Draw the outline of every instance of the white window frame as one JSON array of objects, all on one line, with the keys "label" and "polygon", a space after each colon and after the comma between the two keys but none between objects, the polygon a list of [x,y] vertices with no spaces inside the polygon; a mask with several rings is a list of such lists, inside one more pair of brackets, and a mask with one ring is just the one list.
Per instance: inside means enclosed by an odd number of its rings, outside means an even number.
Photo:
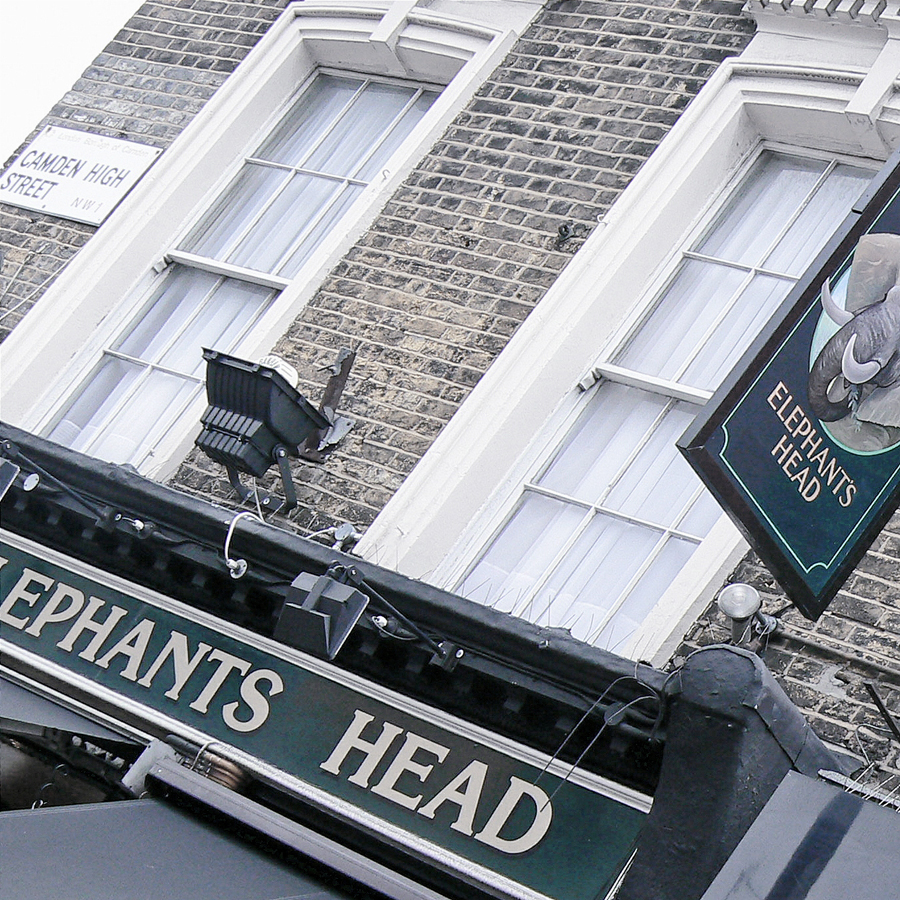
[{"label": "white window frame", "polygon": [[[791,152],[817,148],[857,163],[868,161],[876,168],[900,142],[900,97],[888,90],[900,74],[900,44],[884,28],[851,22],[842,41],[835,41],[835,23],[811,18],[806,32],[799,28],[797,15],[784,17],[784,25],[762,16],[760,32],[740,58],[725,61],[544,297],[356,547],[359,556],[451,590],[502,525],[521,493],[521,483],[548,454],[582,408],[582,383],[607,345],[642,316],[641,298],[653,297],[652,285],[664,279],[673,248],[680,248],[764,141]],[[724,514],[626,647],[616,650],[623,655],[663,663],[748,547]],[[799,55],[803,65],[783,64]]]},{"label": "white window frame", "polygon": [[[444,0],[418,9],[417,0],[345,2],[291,3],[236,70],[82,250],[0,348],[0,365],[4,371],[3,419],[35,433],[50,427],[72,385],[80,385],[90,376],[104,347],[111,345],[151,294],[168,262],[179,256],[175,248],[236,174],[245,158],[272,128],[313,72],[320,69],[398,78],[443,87],[443,91],[379,178],[367,187],[354,207],[355,219],[325,240],[296,276],[277,286],[284,288],[240,346],[240,354],[255,360],[270,350],[330,270],[366,229],[387,199],[502,58],[541,5],[537,0],[510,0],[489,4],[469,4],[460,0]],[[192,446],[195,431],[189,434],[170,434],[156,449],[156,464],[146,474],[165,480]]]}]

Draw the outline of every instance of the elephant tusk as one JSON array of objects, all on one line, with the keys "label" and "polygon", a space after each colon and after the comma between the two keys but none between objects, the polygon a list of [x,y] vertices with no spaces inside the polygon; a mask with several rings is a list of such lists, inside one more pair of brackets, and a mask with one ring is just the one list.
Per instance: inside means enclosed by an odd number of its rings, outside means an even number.
[{"label": "elephant tusk", "polygon": [[833,404],[837,404],[844,403],[848,398],[850,394],[851,386],[843,376],[839,374],[829,383],[826,389],[826,396],[828,401]]},{"label": "elephant tusk", "polygon": [[853,314],[839,307],[834,301],[831,294],[828,280],[826,279],[822,286],[821,299],[823,308],[828,317],[839,326],[843,326],[853,319]]},{"label": "elephant tusk", "polygon": [[867,382],[878,374],[883,366],[875,360],[859,363],[854,356],[854,349],[857,335],[853,333],[848,341],[842,357],[842,371],[846,380],[852,384],[862,384]]}]

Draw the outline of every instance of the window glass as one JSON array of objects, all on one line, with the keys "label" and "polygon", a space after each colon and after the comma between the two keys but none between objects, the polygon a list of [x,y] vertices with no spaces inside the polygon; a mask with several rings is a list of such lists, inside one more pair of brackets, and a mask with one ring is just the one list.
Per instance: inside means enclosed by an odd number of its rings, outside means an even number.
[{"label": "window glass", "polygon": [[[344,217],[428,110],[438,93],[415,85],[363,77],[334,76],[320,73],[313,78],[254,155],[243,161],[242,168],[179,248],[192,254],[169,266],[142,312],[104,351],[92,374],[67,401],[47,434],[52,439],[109,461],[150,467],[157,445],[169,431],[196,427],[205,371],[202,348],[233,352],[277,295],[254,272],[293,277]],[[209,273],[224,270],[228,277]]]},{"label": "window glass", "polygon": [[737,268],[690,259],[682,262],[671,284],[643,326],[623,352],[617,355],[615,363],[652,375],[674,380],[709,338],[719,321],[738,299],[740,290],[747,278],[747,272]]},{"label": "window glass", "polygon": [[381,156],[378,149],[385,134],[390,131],[391,125],[404,111],[416,94],[411,88],[385,84],[372,84],[359,94],[330,131],[317,145],[303,164],[303,168],[329,174],[350,177],[356,175],[362,161],[370,156]]},{"label": "window glass", "polygon": [[[827,161],[794,157],[786,154],[769,152],[765,154],[715,219],[705,239],[701,240],[696,250],[705,255],[749,266],[761,265],[768,251],[797,214],[802,210],[828,166]],[[833,222],[829,224],[832,231],[837,223]]]},{"label": "window glass", "polygon": [[[623,385],[606,382],[595,394],[546,472],[538,481],[541,486],[553,492],[568,494],[590,503],[599,501],[617,476],[627,467],[635,452],[663,415],[668,404],[667,399],[659,395],[636,391]],[[622,416],[609,416],[607,411],[620,408]]]},{"label": "window glass", "polygon": [[461,591],[465,596],[506,612],[523,613],[525,605],[529,604],[533,593],[532,589],[544,572],[550,571],[550,565],[586,519],[586,511],[571,504],[531,493],[522,499],[507,528],[502,530],[479,563],[469,574],[461,585]]},{"label": "window glass", "polygon": [[346,183],[340,192],[332,196],[330,203],[319,210],[317,216],[310,220],[305,228],[294,242],[284,261],[278,265],[280,274],[286,277],[293,277],[307,261],[324,238],[335,229],[363,190],[361,186]]},{"label": "window glass", "polygon": [[291,181],[292,171],[248,163],[232,185],[231,190],[216,204],[200,230],[188,245],[197,254],[223,260],[228,258],[228,254],[240,236],[249,230],[252,224],[266,209],[272,197],[277,196]]},{"label": "window glass", "polygon": [[365,84],[365,80],[319,74],[286,115],[257,154],[259,158],[281,163],[287,166],[299,166],[303,164],[311,151],[324,137]]},{"label": "window glass", "polygon": [[641,624],[719,518],[719,508],[674,447],[703,401],[718,385],[782,301],[869,182],[872,172],[825,159],[808,159],[766,151],[730,195],[694,244],[683,248],[664,287],[647,301],[647,315],[606,358],[616,366],[597,369],[605,375],[587,397],[576,421],[524,484],[514,510],[464,576],[457,589],[472,599],[539,624],[566,628],[583,641],[624,653]]},{"label": "window glass", "polygon": [[596,608],[593,627],[598,629],[637,574],[643,562],[653,550],[659,539],[658,535],[632,524],[603,515],[594,517],[547,582],[536,594],[531,607],[533,621],[549,626],[572,627],[574,613],[579,611],[573,604],[580,599],[591,597],[597,598],[590,604]]},{"label": "window glass", "polygon": [[251,158],[181,249],[253,270],[293,277],[370,181],[381,173],[385,165],[439,94],[415,86],[319,74],[286,115],[273,134]]},{"label": "window glass", "polygon": [[847,165],[837,165],[790,226],[788,232],[765,260],[766,268],[799,277],[812,262],[834,229],[834,223],[840,220],[860,194],[860,184],[871,179],[871,172]]},{"label": "window glass", "polygon": [[129,463],[139,468],[150,461],[155,443],[187,413],[189,405],[203,392],[203,347],[231,350],[274,296],[271,289],[178,266],[172,266],[148,309],[139,317],[117,348],[107,350],[97,370],[69,403],[48,435],[53,440],[114,463]]},{"label": "window glass", "polygon": [[724,373],[732,368],[748,345],[748,335],[756,335],[778,308],[792,282],[766,275],[756,274],[745,284],[733,303],[723,310],[714,328],[710,329],[684,372],[672,372],[672,377],[694,387],[710,391],[716,388]]},{"label": "window glass", "polygon": [[217,277],[198,270],[178,267],[170,270],[147,310],[138,319],[129,333],[125,335],[118,348],[121,353],[132,357],[157,359],[175,335],[192,319],[218,283]]},{"label": "window glass", "polygon": [[269,198],[266,208],[238,243],[234,250],[226,255],[226,261],[260,271],[275,272],[279,269],[278,263],[291,247],[295,238],[306,230],[311,221],[315,220],[322,209],[327,207],[341,191],[342,182],[301,175],[296,175]]},{"label": "window glass", "polygon": [[356,174],[357,178],[367,182],[380,175],[384,164],[402,144],[409,135],[416,124],[424,115],[439,95],[434,91],[422,91],[413,101],[411,105],[392,124],[389,130],[382,136],[376,152],[369,154]]}]

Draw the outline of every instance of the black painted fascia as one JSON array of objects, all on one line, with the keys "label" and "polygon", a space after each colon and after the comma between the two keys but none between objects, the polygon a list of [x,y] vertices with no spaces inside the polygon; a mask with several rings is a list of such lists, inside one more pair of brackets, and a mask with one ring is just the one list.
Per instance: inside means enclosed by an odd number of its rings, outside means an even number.
[{"label": "black painted fascia", "polygon": [[[235,534],[232,554],[247,559],[250,573],[265,572],[273,579],[289,581],[302,571],[321,575],[333,562],[356,567],[367,581],[423,628],[472,650],[551,677],[555,682],[576,685],[581,692],[603,691],[611,680],[635,675],[635,663],[580,641],[562,629],[540,627],[467,600],[459,596],[315,542],[290,531],[245,518]],[[33,461],[79,494],[105,509],[106,514],[149,523],[158,531],[181,536],[208,550],[205,561],[199,554],[196,561],[227,575],[222,551],[229,526],[239,510],[227,509],[150,480],[127,467],[102,462],[0,422],[0,456],[7,456],[28,472],[28,460]],[[640,666],[641,679],[654,690],[662,689],[665,675],[647,666]],[[92,549],[86,546],[78,557],[91,563]],[[60,491],[54,502],[72,502]],[[13,451],[3,449],[3,444],[12,445]]]}]

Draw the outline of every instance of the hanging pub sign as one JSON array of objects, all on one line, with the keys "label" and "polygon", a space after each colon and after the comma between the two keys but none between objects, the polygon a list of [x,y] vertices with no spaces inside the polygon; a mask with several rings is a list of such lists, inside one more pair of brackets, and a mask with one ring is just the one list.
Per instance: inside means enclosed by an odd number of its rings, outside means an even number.
[{"label": "hanging pub sign", "polygon": [[0,176],[0,201],[15,206],[93,225],[100,225],[161,153],[161,149],[131,141],[71,129],[49,126],[41,131],[36,137]]},{"label": "hanging pub sign", "polygon": [[878,175],[827,246],[796,286],[767,328],[678,443],[678,447],[803,614],[812,620],[819,617],[890,517],[900,499],[900,151]]},{"label": "hanging pub sign", "polygon": [[303,798],[437,864],[448,864],[516,900],[592,900],[607,897],[628,862],[649,807],[649,797],[556,760],[278,643],[14,535],[0,531],[0,654],[4,664],[115,718],[141,721],[204,746],[229,749],[245,768],[263,772]]}]

